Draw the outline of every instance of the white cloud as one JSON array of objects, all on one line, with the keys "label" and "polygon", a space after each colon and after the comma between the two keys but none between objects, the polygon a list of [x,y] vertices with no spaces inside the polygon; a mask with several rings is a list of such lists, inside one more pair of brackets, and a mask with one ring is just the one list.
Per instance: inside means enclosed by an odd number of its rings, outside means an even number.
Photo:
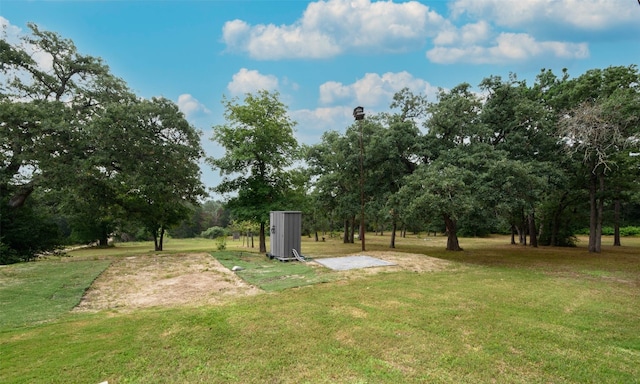
[{"label": "white cloud", "polygon": [[513,28],[532,27],[537,29],[542,25],[552,24],[564,27],[568,26],[583,30],[602,30],[613,27],[618,27],[622,24],[637,28],[638,22],[638,15],[637,2],[630,0],[518,0],[509,1],[503,0],[456,0],[449,6],[454,17],[465,14],[474,18],[487,19],[496,25]]},{"label": "white cloud", "polygon": [[524,33],[500,33],[493,42],[486,46],[473,44],[450,47],[444,46],[437,46],[426,52],[427,58],[433,62],[444,64],[460,62],[476,64],[501,64],[511,62],[522,62],[536,58],[545,57],[552,57],[566,59],[584,59],[590,55],[587,43],[574,43],[555,41],[538,41],[533,37]]},{"label": "white cloud", "polygon": [[255,70],[250,70],[243,68],[233,75],[232,81],[227,85],[227,89],[234,95],[240,95],[248,93],[253,93],[259,90],[265,89],[266,90],[277,90],[279,85],[277,77],[270,75],[264,75]]},{"label": "white cloud", "polygon": [[18,43],[21,33],[22,35],[22,30],[18,27],[13,25],[4,17],[0,16],[0,28],[2,31],[2,38],[8,42],[12,44]]},{"label": "white cloud", "polygon": [[364,107],[367,115],[374,114],[381,111],[388,111],[394,94],[404,88],[409,88],[413,93],[426,95],[428,99],[435,100],[438,89],[425,80],[417,78],[406,71],[395,73],[389,72],[384,74],[368,73],[362,78],[350,84],[345,84],[333,81],[327,82],[320,86],[320,102],[323,106],[313,109],[303,109],[291,111],[292,118],[298,122],[298,138],[302,143],[312,144],[318,142],[323,132],[330,130],[342,131],[354,122],[353,113],[353,108],[359,105]]},{"label": "white cloud", "polygon": [[386,109],[390,104],[394,94],[404,88],[409,88],[412,92],[424,94],[428,97],[433,97],[437,92],[437,87],[435,87],[425,80],[416,78],[408,72],[405,71],[396,73],[389,72],[381,75],[374,73],[368,73],[362,78],[351,84],[347,85],[337,82],[329,82],[325,83],[320,86],[320,100],[322,104],[346,103],[357,104],[370,108]]},{"label": "white cloud", "polygon": [[291,115],[294,120],[298,122],[296,133],[297,138],[301,143],[312,144],[319,142],[323,133],[330,130],[342,131],[348,126],[353,123],[353,117],[352,115],[353,107],[349,106],[336,106],[332,107],[322,107],[314,109],[304,109],[292,111]]},{"label": "white cloud", "polygon": [[325,83],[320,86],[320,104],[331,104],[337,100],[344,100],[349,98],[353,96],[352,88],[346,86],[339,82],[331,81]]},{"label": "white cloud", "polygon": [[223,39],[229,50],[246,52],[255,59],[272,60],[286,58],[328,58],[352,50],[372,52],[402,52],[422,46],[428,37],[433,37],[446,22],[444,18],[421,3],[414,1],[395,3],[391,1],[349,0],[330,0],[309,3],[301,19],[290,25],[261,24],[252,26],[241,20],[234,20],[226,23],[223,28]]},{"label": "white cloud", "polygon": [[489,24],[483,20],[479,22],[465,25],[459,29],[450,24],[443,28],[433,40],[434,44],[439,45],[451,45],[458,44],[467,45],[474,44],[485,41],[491,36],[491,28]]},{"label": "white cloud", "polygon": [[195,98],[189,94],[183,94],[179,95],[177,104],[181,112],[183,112],[187,118],[190,118],[197,115],[202,114],[209,114],[212,112],[209,110]]},{"label": "white cloud", "polygon": [[[23,39],[27,34],[20,28],[11,24],[9,20],[1,16],[0,17],[0,36],[10,44],[22,48],[35,62],[38,69],[49,73],[53,73],[53,57],[48,53],[43,51],[35,45],[24,42]],[[32,78],[30,74],[25,71],[19,71],[13,73],[17,78],[26,83],[30,82]],[[8,82],[8,77],[4,74],[0,72],[0,83]]]},{"label": "white cloud", "polygon": [[12,24],[4,17],[0,16],[0,27],[2,31],[1,36],[10,44],[22,47],[31,57],[37,64],[38,68],[45,71],[51,71],[53,68],[53,57],[48,53],[42,51],[41,49],[34,45],[26,43],[20,40],[26,35],[22,29]]}]

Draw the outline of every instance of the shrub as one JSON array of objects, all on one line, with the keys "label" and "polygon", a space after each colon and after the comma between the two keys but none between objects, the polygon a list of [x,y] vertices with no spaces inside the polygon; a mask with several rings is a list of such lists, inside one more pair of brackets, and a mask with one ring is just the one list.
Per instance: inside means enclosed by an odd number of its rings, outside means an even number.
[{"label": "shrub", "polygon": [[216,241],[217,249],[220,251],[222,251],[226,249],[226,237],[224,236],[220,236]]},{"label": "shrub", "polygon": [[13,209],[8,207],[7,201],[1,200],[0,213],[0,265],[34,260],[41,254],[52,252],[60,248],[64,242],[56,223],[50,215],[32,199],[22,207]]},{"label": "shrub", "polygon": [[640,235],[640,227],[634,226],[628,226],[626,227],[622,227],[620,228],[620,232],[621,236],[636,236]]},{"label": "shrub", "polygon": [[220,237],[226,236],[226,232],[225,229],[217,226],[215,226],[209,228],[201,233],[200,236],[204,238],[214,239]]},{"label": "shrub", "polygon": [[[640,227],[634,226],[627,226],[625,227],[620,227],[620,236],[624,237],[635,236],[640,236]],[[614,227],[608,226],[603,226],[602,231],[602,235],[609,236],[614,236]],[[576,231],[576,234],[581,235],[589,235],[589,228],[583,228]]]}]

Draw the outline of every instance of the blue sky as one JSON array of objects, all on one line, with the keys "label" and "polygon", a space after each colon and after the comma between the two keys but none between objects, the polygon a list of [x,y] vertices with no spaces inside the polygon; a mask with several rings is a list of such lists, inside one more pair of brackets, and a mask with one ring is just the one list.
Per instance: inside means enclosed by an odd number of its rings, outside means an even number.
[{"label": "blue sky", "polygon": [[[222,96],[239,97],[259,89],[277,90],[297,124],[296,133],[299,143],[316,144],[325,130],[342,131],[353,122],[352,109],[360,104],[369,113],[387,111],[393,94],[405,86],[435,102],[438,87],[447,89],[463,82],[476,86],[484,78],[491,75],[506,77],[512,72],[531,83],[541,68],[549,68],[558,74],[566,67],[571,76],[578,76],[589,69],[640,63],[640,6],[637,0],[474,0],[372,1],[368,0],[284,1],[34,1],[0,0],[0,22],[8,37],[28,33],[27,22],[34,22],[42,29],[52,31],[72,40],[82,54],[100,57],[141,97],[163,96],[176,102],[192,124],[203,132],[202,143],[208,155],[219,157],[223,152],[210,140],[212,126],[223,123]],[[203,183],[213,187],[219,180],[218,173],[203,165]]]}]

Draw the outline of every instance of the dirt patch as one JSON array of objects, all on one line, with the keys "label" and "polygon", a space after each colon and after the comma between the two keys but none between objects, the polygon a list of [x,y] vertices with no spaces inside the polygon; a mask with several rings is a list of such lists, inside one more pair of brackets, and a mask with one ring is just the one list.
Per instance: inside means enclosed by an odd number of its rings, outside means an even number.
[{"label": "dirt patch", "polygon": [[387,251],[368,251],[355,254],[352,256],[361,255],[367,255],[396,264],[394,266],[367,268],[360,270],[370,273],[377,273],[383,271],[389,271],[400,270],[416,272],[420,273],[425,272],[434,272],[452,268],[454,265],[451,261],[435,258],[421,254],[417,254]]},{"label": "dirt patch", "polygon": [[99,276],[85,294],[75,311],[96,311],[106,309],[130,310],[141,308],[159,306],[176,306],[180,305],[197,306],[223,303],[235,297],[259,294],[261,290],[246,283],[208,254],[207,253],[192,254],[160,255],[144,255],[128,257],[116,261]]},{"label": "dirt patch", "polygon": [[[207,253],[196,254],[150,255],[132,256],[116,260],[98,277],[87,291],[74,311],[96,311],[108,309],[116,309],[120,311],[128,311],[146,307],[194,306],[222,304],[240,296],[255,295],[264,291],[245,282]],[[381,272],[408,271],[421,273],[438,271],[452,268],[453,264],[448,261],[419,254],[373,251],[356,254],[372,256],[396,264],[391,266],[332,272],[340,275],[347,281],[352,278],[363,277]],[[319,264],[311,263],[320,268]]]}]

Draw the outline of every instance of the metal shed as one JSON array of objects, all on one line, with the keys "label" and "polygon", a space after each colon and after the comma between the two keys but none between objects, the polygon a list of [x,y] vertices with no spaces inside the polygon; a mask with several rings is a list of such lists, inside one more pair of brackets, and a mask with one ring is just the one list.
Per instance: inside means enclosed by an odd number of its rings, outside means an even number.
[{"label": "metal shed", "polygon": [[270,211],[270,258],[276,258],[281,261],[300,260],[301,236],[301,227],[302,221],[301,212],[297,211]]}]

